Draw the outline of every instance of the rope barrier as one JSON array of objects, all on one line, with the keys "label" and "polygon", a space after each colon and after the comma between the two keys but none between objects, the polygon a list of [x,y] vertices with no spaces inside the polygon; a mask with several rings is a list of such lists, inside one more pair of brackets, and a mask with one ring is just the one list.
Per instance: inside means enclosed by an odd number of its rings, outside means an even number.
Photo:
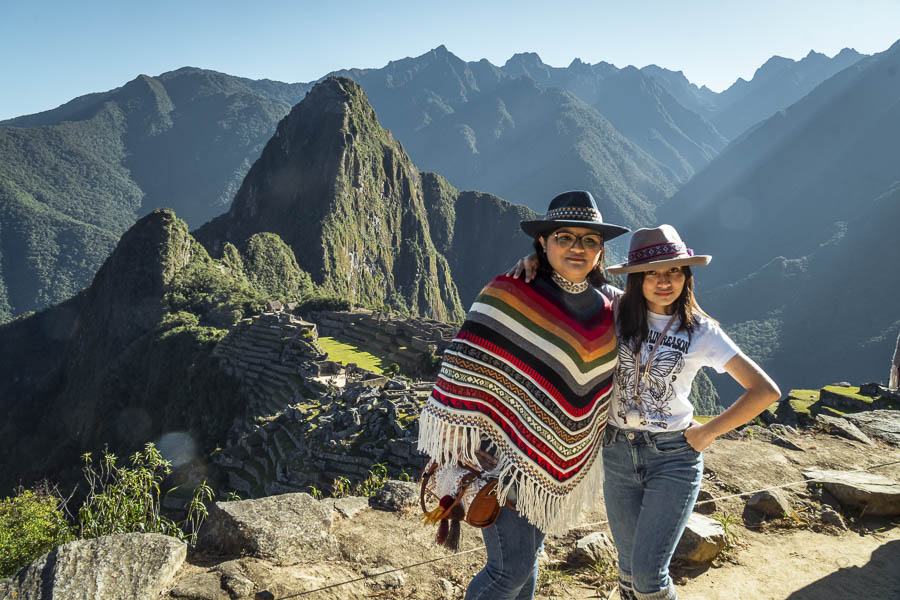
[{"label": "rope barrier", "polygon": [[285,600],[302,596],[364,580],[370,579],[382,576],[387,574],[405,570],[431,563],[450,559],[462,555],[482,550],[486,547],[482,546],[448,555],[392,569],[372,575],[364,576],[350,580],[333,584],[320,588],[303,592],[288,596],[281,597],[281,600]]},{"label": "rope barrier", "polygon": [[[286,600],[312,594],[352,583],[375,578],[391,573],[403,571],[427,564],[448,560],[462,555],[484,550],[484,545],[478,547],[448,555],[392,569],[372,575],[364,576],[315,589],[286,596],[282,596],[278,600]],[[696,506],[718,501],[750,495],[764,491],[769,491],[804,484],[828,480],[828,478],[812,478],[800,481],[796,481],[756,490],[716,498],[695,503]],[[872,470],[900,464],[900,460],[869,466],[867,467],[844,471],[848,473],[861,472],[867,472]],[[574,528],[593,527],[609,523],[608,519],[597,522],[581,524]]]}]

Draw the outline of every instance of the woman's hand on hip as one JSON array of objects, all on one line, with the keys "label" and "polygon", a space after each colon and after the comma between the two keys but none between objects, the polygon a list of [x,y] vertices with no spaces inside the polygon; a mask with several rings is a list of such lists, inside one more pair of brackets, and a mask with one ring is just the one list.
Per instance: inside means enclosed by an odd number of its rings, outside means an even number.
[{"label": "woman's hand on hip", "polygon": [[717,436],[710,428],[705,425],[699,424],[692,424],[689,428],[684,431],[684,435],[687,442],[695,451],[700,452],[705,450]]}]

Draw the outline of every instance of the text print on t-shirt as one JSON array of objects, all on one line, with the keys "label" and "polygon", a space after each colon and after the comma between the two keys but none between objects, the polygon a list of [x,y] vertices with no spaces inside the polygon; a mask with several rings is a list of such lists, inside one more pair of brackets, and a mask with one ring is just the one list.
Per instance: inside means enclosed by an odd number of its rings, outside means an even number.
[{"label": "text print on t-shirt", "polygon": [[[650,350],[662,333],[650,329],[648,338],[642,346],[641,357],[642,364],[641,373],[647,368],[646,378],[639,382],[641,403],[636,402],[634,395],[636,371],[633,350],[626,344],[620,344],[618,356],[619,360],[615,378],[620,391],[617,415],[622,422],[628,425],[645,427],[649,425],[667,429],[672,412],[672,402],[675,396],[673,384],[684,367],[683,355],[689,351],[691,341],[685,338],[669,335],[665,336],[648,369],[646,365]],[[671,350],[662,350],[665,346]]]}]

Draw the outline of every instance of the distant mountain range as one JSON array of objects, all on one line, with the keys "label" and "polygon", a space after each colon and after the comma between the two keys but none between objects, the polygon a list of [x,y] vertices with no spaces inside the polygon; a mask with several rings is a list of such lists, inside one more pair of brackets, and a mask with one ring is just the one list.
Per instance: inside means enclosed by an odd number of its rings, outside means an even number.
[{"label": "distant mountain range", "polygon": [[[120,235],[139,217],[162,205],[173,209],[194,228],[226,211],[241,182],[279,122],[313,85],[250,80],[188,67],[155,77],[142,76],[115,90],[80,97],[53,110],[0,122],[0,321],[65,300],[87,286]],[[392,62],[383,68],[342,72],[361,83],[383,123],[406,148],[417,167],[439,173],[457,188],[481,190],[542,211],[548,198],[563,189],[582,188],[594,191],[607,220],[637,226],[653,222],[655,208],[724,147],[726,139],[715,130],[718,94],[692,86],[681,74],[652,67],[619,69],[606,63],[588,65],[577,60],[566,68],[548,67],[534,54],[516,55],[500,68],[483,61],[466,64],[442,46],[419,57]],[[812,87],[829,69],[806,69],[809,56],[792,69],[782,65],[774,77],[759,75],[741,89],[791,90],[773,93],[782,102],[792,102],[799,89],[796,79]],[[833,59],[816,59],[834,70],[857,54],[847,50]],[[733,106],[738,104],[738,90],[728,92]],[[788,105],[775,102],[765,110],[775,111]]]},{"label": "distant mountain range", "polygon": [[185,68],[153,78],[142,75],[117,90],[80,97],[54,110],[2,122],[0,135],[0,321],[65,300],[86,287],[123,232],[141,216],[163,205],[174,209],[191,223],[199,224],[226,210],[248,169],[274,131],[277,123],[308,90],[309,85],[251,81],[214,72]]},{"label": "distant mountain range", "polygon": [[737,138],[740,134],[804,97],[822,82],[860,60],[866,56],[846,47],[832,58],[813,51],[804,58],[798,61],[774,55],[757,70],[750,82],[740,78],[719,95],[705,87],[699,88],[688,81],[682,72],[663,69],[654,65],[644,67],[641,71],[655,80],[683,106],[707,119],[724,136],[729,140]]},{"label": "distant mountain range", "polygon": [[659,220],[674,223],[694,250],[716,256],[700,281],[710,309],[785,387],[804,381],[814,385],[830,383],[828,379],[885,380],[900,322],[900,272],[891,264],[900,251],[897,227],[900,204],[900,41],[885,52],[860,60],[818,86],[801,100],[741,136],[658,210]]},{"label": "distant mountain range", "polygon": [[[897,47],[867,58],[847,49],[831,59],[812,53],[801,61],[773,58],[748,82],[738,82],[721,95],[692,85],[679,73],[650,66],[640,70],[574,61],[566,68],[548,67],[534,54],[515,55],[504,66],[462,61],[443,48],[376,69],[343,72],[360,85],[327,83],[335,98],[313,110],[298,103],[313,85],[257,82],[187,67],[155,78],[142,76],[116,90],[82,97],[52,111],[6,121],[0,127],[0,320],[59,304],[52,312],[18,327],[68,331],[75,295],[89,284],[124,232],[140,217],[165,204],[187,218],[198,238],[226,268],[240,270],[236,254],[243,253],[252,284],[254,268],[275,254],[288,271],[297,265],[296,294],[329,293],[367,304],[449,319],[458,319],[481,285],[529,247],[515,225],[562,188],[585,188],[595,193],[607,220],[637,226],[672,221],[696,250],[714,253],[715,261],[699,275],[699,297],[748,351],[784,383],[817,381],[826,373],[848,379],[880,379],[879,361],[900,327],[892,311],[899,281],[880,261],[897,250],[885,224],[893,222],[897,196],[900,70]],[[251,245],[248,238],[266,232],[279,234],[278,250]],[[876,257],[851,268],[846,256],[871,254],[862,241],[873,235]],[[824,359],[804,346],[824,348],[829,338],[842,347]],[[835,303],[836,288],[854,290]],[[839,337],[823,333],[846,322]],[[30,371],[16,356],[9,363]]]}]

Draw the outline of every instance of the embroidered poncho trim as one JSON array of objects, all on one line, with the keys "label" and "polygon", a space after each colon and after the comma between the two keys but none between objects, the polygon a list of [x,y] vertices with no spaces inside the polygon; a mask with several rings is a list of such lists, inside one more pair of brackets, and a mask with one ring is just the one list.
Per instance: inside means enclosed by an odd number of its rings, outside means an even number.
[{"label": "embroidered poncho trim", "polygon": [[491,442],[498,464],[494,472],[499,476],[498,495],[502,507],[511,488],[516,487],[516,509],[544,532],[561,531],[575,524],[583,506],[600,494],[602,472],[597,464],[617,358],[616,340],[611,305],[601,295],[602,309],[584,322],[571,315],[549,287],[554,284],[532,285],[502,275],[488,284],[477,297],[462,328],[445,353],[437,382],[420,415],[418,448],[442,464],[461,460],[477,463],[476,454],[484,440]]}]

